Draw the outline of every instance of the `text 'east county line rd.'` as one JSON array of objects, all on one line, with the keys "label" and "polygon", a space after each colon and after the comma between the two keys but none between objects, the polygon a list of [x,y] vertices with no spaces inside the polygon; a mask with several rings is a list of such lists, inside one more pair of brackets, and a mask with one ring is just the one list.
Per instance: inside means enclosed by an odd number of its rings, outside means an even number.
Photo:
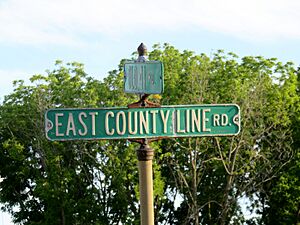
[{"label": "text 'east county line rd.'", "polygon": [[61,109],[49,110],[46,114],[47,127],[46,131],[49,139],[101,139],[124,138],[158,137],[161,136],[167,137],[188,136],[209,136],[218,133],[221,135],[236,134],[239,132],[239,108],[235,105],[216,105],[212,106],[186,106],[178,107],[146,108],[130,109],[124,108],[96,109]]}]

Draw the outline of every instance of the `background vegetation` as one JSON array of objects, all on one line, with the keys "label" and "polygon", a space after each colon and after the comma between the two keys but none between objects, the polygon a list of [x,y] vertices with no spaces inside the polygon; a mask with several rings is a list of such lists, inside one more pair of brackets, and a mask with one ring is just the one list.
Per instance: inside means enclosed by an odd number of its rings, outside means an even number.
[{"label": "background vegetation", "polygon": [[[149,55],[150,60],[162,60],[165,70],[165,90],[162,96],[155,95],[149,97],[154,101],[166,105],[193,104],[236,103],[241,107],[242,129],[238,136],[229,137],[188,138],[163,140],[152,144],[155,149],[154,170],[154,188],[155,224],[300,224],[300,96],[299,92],[300,72],[292,63],[282,63],[273,58],[269,59],[251,56],[240,58],[233,53],[226,53],[219,51],[209,58],[206,54],[197,55],[190,51],[181,52],[172,46],[165,44],[163,46],[155,45]],[[4,205],[3,209],[9,211],[13,216],[15,222],[26,225],[125,224],[139,224],[138,185],[138,174],[136,153],[137,145],[126,141],[87,141],[53,142],[46,140],[44,132],[44,114],[47,109],[59,107],[101,107],[124,106],[137,100],[137,96],[123,93],[123,59],[118,68],[112,71],[102,82],[85,74],[83,64],[56,62],[56,69],[47,71],[47,75],[33,75],[29,86],[22,81],[15,81],[15,91],[6,97],[0,108],[0,200]],[[241,208],[241,199],[249,199],[249,209],[253,214],[252,218],[244,217]]]}]

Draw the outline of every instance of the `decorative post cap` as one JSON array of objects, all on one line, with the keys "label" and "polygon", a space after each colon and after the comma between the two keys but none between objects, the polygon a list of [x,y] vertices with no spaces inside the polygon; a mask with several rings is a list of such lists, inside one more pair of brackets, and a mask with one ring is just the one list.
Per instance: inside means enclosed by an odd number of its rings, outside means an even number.
[{"label": "decorative post cap", "polygon": [[139,56],[146,56],[147,54],[147,47],[142,43],[141,43],[138,48],[138,50],[137,48]]}]

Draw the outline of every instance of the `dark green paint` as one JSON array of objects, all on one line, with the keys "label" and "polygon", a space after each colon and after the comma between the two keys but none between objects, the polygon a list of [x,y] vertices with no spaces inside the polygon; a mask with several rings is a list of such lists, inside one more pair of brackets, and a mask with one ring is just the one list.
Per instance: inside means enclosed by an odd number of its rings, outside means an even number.
[{"label": "dark green paint", "polygon": [[128,93],[153,94],[162,94],[164,85],[163,74],[163,64],[159,61],[148,61],[146,62],[129,62],[125,63],[124,68],[124,92]]},{"label": "dark green paint", "polygon": [[50,140],[81,140],[104,139],[126,139],[143,138],[166,137],[186,137],[209,136],[215,136],[238,135],[240,128],[240,110],[238,106],[234,104],[228,104],[226,105],[202,105],[170,106],[164,106],[160,108],[117,108],[83,109],[51,109],[46,112],[45,117],[46,136]]}]

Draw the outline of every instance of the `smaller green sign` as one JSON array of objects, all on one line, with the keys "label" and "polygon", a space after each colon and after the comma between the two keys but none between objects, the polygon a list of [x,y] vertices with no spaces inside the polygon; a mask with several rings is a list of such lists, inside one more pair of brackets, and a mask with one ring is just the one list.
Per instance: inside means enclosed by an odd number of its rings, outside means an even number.
[{"label": "smaller green sign", "polygon": [[162,62],[158,61],[149,61],[145,62],[129,62],[125,63],[124,68],[124,92],[128,93],[145,94],[161,94],[163,91],[163,66]]}]

